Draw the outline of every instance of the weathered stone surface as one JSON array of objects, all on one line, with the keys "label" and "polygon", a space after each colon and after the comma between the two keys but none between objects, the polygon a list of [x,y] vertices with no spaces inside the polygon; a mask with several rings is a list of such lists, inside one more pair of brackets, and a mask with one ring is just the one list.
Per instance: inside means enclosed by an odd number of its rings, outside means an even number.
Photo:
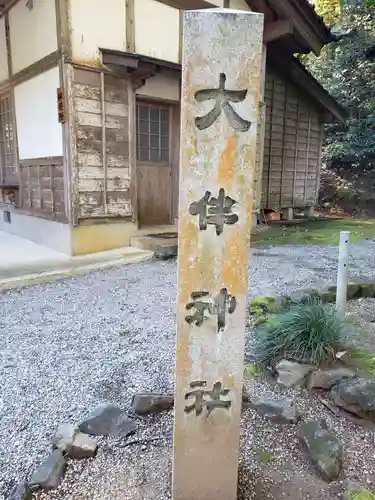
[{"label": "weathered stone surface", "polygon": [[61,424],[58,428],[52,440],[52,445],[58,449],[63,451],[67,451],[72,446],[73,442],[75,436],[79,429],[75,425],[69,424]]},{"label": "weathered stone surface", "polygon": [[71,424],[63,424],[58,427],[56,434],[52,440],[53,446],[66,453],[68,457],[77,459],[84,458],[90,458],[95,456],[98,447],[95,441],[86,434],[79,431],[77,427]]},{"label": "weathered stone surface", "polygon": [[161,245],[158,245],[155,250],[153,255],[157,258],[162,260],[166,260],[177,256],[178,252],[178,245],[176,244],[165,244]]},{"label": "weathered stone surface", "polygon": [[369,491],[365,489],[351,489],[344,493],[344,500],[375,500],[375,496]]},{"label": "weathered stone surface", "polygon": [[329,481],[337,479],[340,475],[342,469],[343,453],[343,448],[342,444],[333,433],[328,430],[324,421],[309,421],[301,423],[299,437],[306,447],[311,460],[325,479]]},{"label": "weathered stone surface", "polygon": [[374,297],[375,295],[375,284],[361,284],[361,289],[360,293],[361,297],[368,298]]},{"label": "weathered stone surface", "polygon": [[347,300],[351,300],[361,296],[361,285],[356,283],[348,283],[347,286]]},{"label": "weathered stone surface", "polygon": [[135,423],[128,417],[126,412],[120,408],[112,405],[99,405],[88,418],[79,425],[79,430],[84,433],[99,436],[104,436],[125,437],[135,431],[136,427]]},{"label": "weathered stone surface", "polygon": [[[184,52],[182,73],[180,182],[179,215],[179,246],[176,365],[176,387],[172,495],[174,499],[185,500],[198,499],[233,500],[237,498],[238,474],[238,436],[240,421],[241,384],[243,379],[244,339],[247,297],[249,229],[251,221],[252,187],[256,156],[258,101],[263,45],[263,18],[253,12],[214,9],[184,12]],[[227,101],[228,97],[237,102],[233,105]],[[224,202],[225,218],[221,211]]]},{"label": "weathered stone surface", "polygon": [[334,303],[336,300],[336,292],[332,291],[323,291],[321,294],[321,299],[323,303]]},{"label": "weathered stone surface", "polygon": [[169,410],[173,407],[174,401],[174,396],[168,395],[159,394],[151,393],[143,393],[134,395],[131,405],[133,413],[141,415],[153,413],[157,413],[163,411]]},{"label": "weathered stone surface", "polygon": [[340,407],[363,418],[367,418],[375,422],[375,380],[373,380],[362,378],[356,378],[349,380],[343,380],[337,385],[332,388],[331,393],[335,404]]},{"label": "weathered stone surface", "polygon": [[66,469],[66,462],[62,450],[55,450],[50,455],[37,469],[32,476],[29,482],[29,487],[34,491],[40,489],[47,490],[56,489],[60,484]]},{"label": "weathered stone surface", "polygon": [[343,379],[353,378],[355,375],[353,371],[349,369],[345,368],[335,368],[337,369],[325,370],[318,370],[311,373],[309,377],[308,384],[308,389],[310,390],[315,388],[329,390],[333,386],[339,383]]},{"label": "weathered stone surface", "polygon": [[304,385],[307,377],[309,373],[313,371],[315,367],[311,365],[307,365],[287,360],[281,360],[276,366],[276,370],[278,374],[277,382],[282,385],[286,387],[294,387],[300,385]]},{"label": "weathered stone surface", "polygon": [[276,422],[281,423],[295,423],[299,420],[299,415],[297,411],[293,400],[286,398],[281,399],[277,400],[267,398],[263,398],[259,397],[261,398],[256,398],[247,403],[247,406],[252,408],[256,410],[265,417]]},{"label": "weathered stone surface", "polygon": [[67,453],[70,458],[80,459],[85,458],[91,458],[95,456],[97,451],[98,446],[96,442],[90,437],[84,433],[78,432],[75,436],[72,444],[68,450],[67,449]]},{"label": "weathered stone surface", "polygon": [[26,481],[23,481],[13,487],[9,495],[8,500],[31,500],[32,498],[32,492],[29,486]]}]

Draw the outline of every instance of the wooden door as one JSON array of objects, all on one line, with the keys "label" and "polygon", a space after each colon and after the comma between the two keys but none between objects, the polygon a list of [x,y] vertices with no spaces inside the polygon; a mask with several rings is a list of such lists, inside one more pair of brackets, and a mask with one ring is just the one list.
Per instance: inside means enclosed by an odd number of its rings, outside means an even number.
[{"label": "wooden door", "polygon": [[166,105],[142,102],[137,102],[137,178],[138,200],[138,220],[140,226],[162,225],[171,223],[172,189],[171,176],[172,155],[171,126],[172,108]]}]

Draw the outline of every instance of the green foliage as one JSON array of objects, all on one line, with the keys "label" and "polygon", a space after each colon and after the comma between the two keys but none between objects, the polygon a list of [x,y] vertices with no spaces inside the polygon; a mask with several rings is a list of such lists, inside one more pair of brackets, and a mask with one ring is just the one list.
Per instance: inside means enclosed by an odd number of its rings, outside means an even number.
[{"label": "green foliage", "polygon": [[245,378],[250,379],[258,378],[260,377],[262,372],[258,365],[251,363],[245,363],[244,370],[244,376]]},{"label": "green foliage", "polygon": [[348,349],[347,355],[348,363],[353,366],[359,371],[375,379],[375,354],[363,349],[356,348]]},{"label": "green foliage", "polygon": [[351,490],[344,496],[348,500],[375,500],[375,496],[369,491],[364,489],[361,489],[357,490]]},{"label": "green foliage", "polygon": [[273,453],[264,450],[260,450],[256,452],[256,460],[260,463],[261,463],[267,466],[268,465],[269,465],[274,461],[275,457]]},{"label": "green foliage", "polygon": [[256,350],[259,361],[263,366],[274,366],[282,357],[308,363],[318,364],[334,358],[335,354],[343,343],[345,331],[345,324],[337,317],[333,308],[322,303],[317,298],[313,298],[306,304],[292,304],[288,311],[272,316],[258,331],[258,336],[256,340]]},{"label": "green foliage", "polygon": [[340,23],[333,29],[339,40],[325,47],[319,59],[313,55],[301,56],[302,60],[309,70],[322,84],[330,94],[340,102],[350,115],[345,123],[336,122],[327,126],[327,138],[324,150],[324,158],[329,164],[338,165],[357,165],[368,168],[375,164],[375,12],[375,6],[368,5],[360,8],[343,9]]}]

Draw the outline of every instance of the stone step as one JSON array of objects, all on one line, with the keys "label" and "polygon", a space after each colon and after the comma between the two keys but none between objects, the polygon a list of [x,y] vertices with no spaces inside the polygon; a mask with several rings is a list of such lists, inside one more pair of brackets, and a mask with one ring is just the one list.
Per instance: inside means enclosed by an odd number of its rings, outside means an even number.
[{"label": "stone step", "polygon": [[178,240],[177,236],[173,233],[160,233],[160,234],[140,236],[134,237],[130,239],[131,246],[144,250],[150,251],[154,253],[155,257],[161,259],[168,259],[176,256],[178,252]]}]

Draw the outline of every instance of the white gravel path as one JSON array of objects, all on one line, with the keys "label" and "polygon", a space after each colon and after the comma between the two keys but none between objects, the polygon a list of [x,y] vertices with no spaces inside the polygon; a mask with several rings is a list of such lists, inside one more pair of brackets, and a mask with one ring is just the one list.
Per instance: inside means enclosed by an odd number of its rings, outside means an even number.
[{"label": "white gravel path", "polygon": [[[128,407],[132,394],[139,391],[173,392],[173,375],[175,332],[174,315],[176,292],[176,260],[162,262],[156,261],[95,272],[84,277],[68,278],[57,282],[8,291],[0,294],[0,499],[4,498],[12,484],[30,472],[49,452],[49,436],[61,422],[80,422],[98,403],[109,402]],[[61,489],[39,498],[86,500],[105,500],[149,498],[160,500],[168,497],[169,469],[172,423],[172,415],[140,422],[138,436],[162,436],[161,449],[151,444],[135,447],[120,448],[118,443],[104,439],[97,459],[72,464]],[[284,293],[297,289],[318,287],[335,282],[337,249],[332,247],[274,246],[254,249],[250,260],[249,285],[250,295]],[[375,280],[375,241],[366,241],[351,247],[350,277]],[[152,492],[138,493],[148,470],[153,478]],[[124,497],[124,485],[130,490],[138,485],[136,492]]]}]

